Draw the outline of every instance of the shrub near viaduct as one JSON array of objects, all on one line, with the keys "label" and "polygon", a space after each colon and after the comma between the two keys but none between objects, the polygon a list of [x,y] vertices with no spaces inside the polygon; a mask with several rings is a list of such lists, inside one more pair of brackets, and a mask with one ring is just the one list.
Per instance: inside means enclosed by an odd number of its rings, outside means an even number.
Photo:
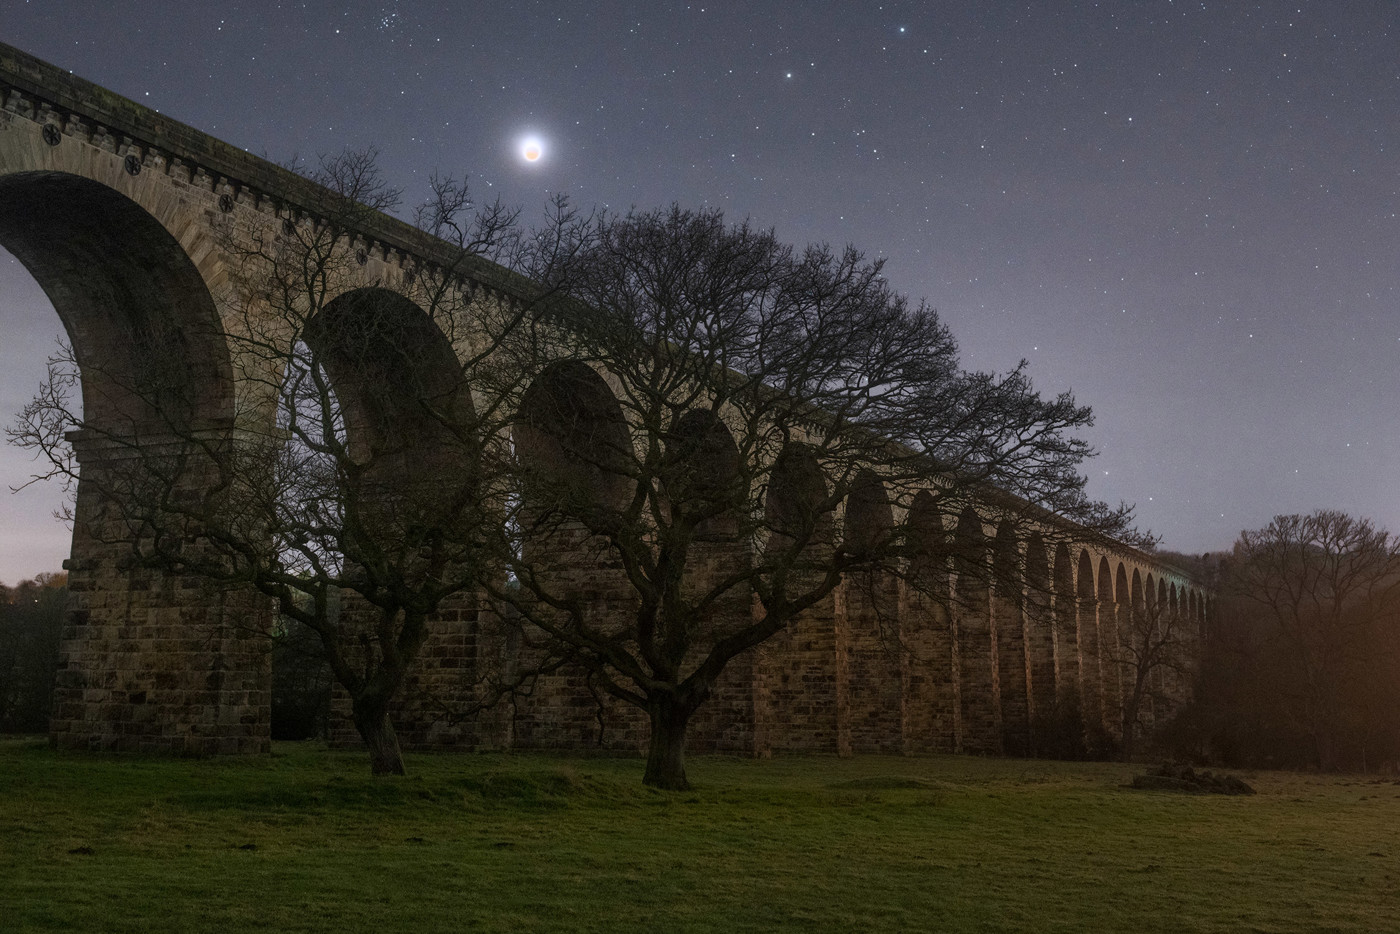
[{"label": "shrub near viaduct", "polygon": [[[944,517],[918,496],[901,516],[875,484],[846,503],[845,529],[886,527],[899,520],[927,531],[926,559],[934,588],[911,588],[906,574],[855,578],[775,638],[731,663],[690,732],[692,748],[764,754],[771,751],[1027,753],[1043,746],[1043,731],[1059,710],[1078,709],[1087,728],[1119,735],[1145,619],[1179,619],[1196,645],[1205,626],[1207,594],[1185,574],[1142,552],[1106,540],[1074,541],[1073,530],[1048,520],[1040,533],[1016,534],[991,505]],[[54,303],[82,368],[86,431],[72,441],[85,478],[100,475],[170,440],[172,427],[213,439],[273,429],[274,414],[228,336],[244,327],[231,296],[233,273],[218,232],[232,217],[273,226],[315,213],[326,192],[301,178],[11,48],[0,45],[0,242],[24,264]],[[269,747],[268,603],[251,593],[218,589],[133,564],[129,542],[113,541],[97,483],[79,482],[69,574],[74,606],[63,644],[51,738],[60,747],[217,754],[260,752]],[[463,610],[456,625],[440,625],[423,652],[401,715],[401,737],[410,745],[639,748],[646,720],[635,711],[595,706],[580,674],[547,675],[507,710],[453,726],[424,715],[421,692],[462,690],[482,666],[500,664],[500,645],[489,622]],[[444,245],[392,217],[367,217],[354,245],[365,286],[386,282],[411,295],[411,270],[442,261]],[[490,263],[476,262],[455,280],[464,301],[511,302],[520,282]],[[152,365],[151,347],[158,347],[162,372],[178,374],[172,406],[158,411],[132,391]],[[583,550],[556,559],[607,601],[607,576]],[[1152,673],[1155,703],[1185,697],[1186,678],[1162,667]],[[606,419],[611,391],[603,375],[570,371]],[[748,560],[745,544],[731,543],[711,556],[718,563]]]}]

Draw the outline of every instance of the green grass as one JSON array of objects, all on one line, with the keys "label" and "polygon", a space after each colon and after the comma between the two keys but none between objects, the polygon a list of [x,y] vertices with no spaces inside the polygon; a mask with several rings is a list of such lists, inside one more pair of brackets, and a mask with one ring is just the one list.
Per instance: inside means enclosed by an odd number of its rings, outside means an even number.
[{"label": "green grass", "polygon": [[1237,798],[1130,791],[1122,787],[1135,770],[1129,766],[963,758],[783,757],[768,761],[697,757],[689,765],[694,793],[660,793],[640,786],[641,761],[504,755],[410,757],[407,779],[372,779],[363,757],[300,744],[278,745],[272,757],[250,760],[162,760],[58,754],[37,740],[0,740],[0,931],[503,931],[1065,931],[1179,932],[1400,931],[1400,784],[1372,779],[1267,773],[1245,776],[1261,794]]}]

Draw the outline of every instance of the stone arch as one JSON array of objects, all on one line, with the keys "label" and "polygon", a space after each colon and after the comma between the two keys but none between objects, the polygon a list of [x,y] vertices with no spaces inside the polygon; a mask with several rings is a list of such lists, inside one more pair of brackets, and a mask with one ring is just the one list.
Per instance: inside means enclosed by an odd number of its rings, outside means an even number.
[{"label": "stone arch", "polygon": [[907,657],[903,678],[906,699],[902,723],[905,752],[953,752],[957,747],[959,722],[958,679],[950,604],[950,560],[948,535],[942,512],[933,494],[923,489],[914,496],[905,519],[910,557],[900,626]]},{"label": "stone arch", "polygon": [[[765,749],[846,753],[845,711],[834,593],[807,608],[760,648],[760,662],[771,716]],[[766,495],[764,519],[769,533],[764,552],[772,566],[783,565],[796,552],[798,556],[824,554],[833,547],[834,527],[830,489],[816,452],[808,445],[792,441],[781,450],[771,469]],[[800,564],[785,575],[790,587],[801,591],[820,572],[801,568]]]},{"label": "stone arch", "polygon": [[1106,556],[1100,556],[1097,573],[1097,624],[1099,675],[1102,704],[1101,722],[1105,729],[1111,733],[1117,731],[1119,718],[1117,711],[1121,705],[1121,687],[1119,678],[1118,627],[1119,607],[1115,599],[1114,578],[1112,568]]},{"label": "stone arch", "polygon": [[1015,527],[1009,520],[998,525],[993,545],[992,569],[993,591],[991,610],[995,632],[995,647],[1004,752],[1024,757],[1030,753],[1030,667],[1027,652],[1025,599],[1021,570],[1021,554]]},{"label": "stone arch", "polygon": [[[691,536],[686,552],[685,598],[699,609],[699,626],[709,635],[696,641],[705,645],[752,621],[752,592],[748,586],[733,586],[722,592],[718,589],[753,567],[753,544],[741,516],[747,505],[747,480],[740,453],[727,426],[712,409],[690,409],[677,417],[666,438],[666,487],[663,491],[674,533]],[[709,752],[754,752],[755,714],[754,690],[758,653],[751,651],[734,658],[717,679],[709,698],[692,717],[687,742],[691,750]],[[687,659],[687,664],[698,664],[698,657]]]},{"label": "stone arch", "polygon": [[1049,557],[1045,543],[1039,533],[1032,532],[1027,538],[1025,549],[1025,573],[1027,642],[1030,670],[1030,714],[1033,724],[1045,725],[1041,721],[1051,716],[1055,708],[1056,685],[1055,668],[1054,605]]},{"label": "stone arch", "polygon": [[1115,663],[1113,675],[1118,686],[1118,699],[1117,706],[1108,725],[1116,731],[1120,740],[1124,738],[1123,714],[1126,694],[1132,675],[1128,667],[1131,650],[1133,602],[1133,592],[1130,588],[1125,564],[1119,560],[1116,570],[1114,588],[1116,606],[1115,629],[1112,637],[1115,650]]},{"label": "stone arch", "polygon": [[994,632],[991,615],[989,577],[991,569],[989,545],[981,519],[970,505],[960,514],[953,538],[954,606],[961,701],[962,749],[993,754],[1001,749],[1001,715],[997,684]]},{"label": "stone arch", "polygon": [[[601,375],[580,360],[561,360],[549,364],[526,389],[511,432],[522,474],[520,514],[522,525],[533,530],[523,543],[522,556],[538,586],[554,600],[573,602],[581,613],[583,625],[596,632],[621,634],[636,612],[636,596],[606,535],[615,515],[629,500],[630,434],[617,399]],[[637,708],[603,697],[583,669],[567,667],[539,678],[531,695],[516,702],[512,721],[515,744],[525,748],[572,748],[601,745],[622,749],[637,748],[644,730],[645,714]]]},{"label": "stone arch", "polygon": [[191,575],[163,574],[129,567],[134,533],[122,515],[151,508],[130,499],[129,490],[141,489],[158,462],[163,475],[156,485],[179,502],[185,494],[202,497],[209,487],[208,462],[194,455],[196,439],[215,440],[235,425],[235,385],[229,347],[206,275],[180,241],[146,208],[107,184],[62,171],[14,171],[0,175],[0,243],[21,262],[48,296],[67,331],[81,375],[84,429],[72,437],[81,469],[68,578],[74,613],[61,649],[51,734],[57,746],[203,754],[264,751],[269,743],[269,679],[260,631],[267,605],[246,592],[216,587]]},{"label": "stone arch", "polygon": [[[844,673],[838,665],[838,679],[847,686],[846,744],[852,752],[901,752],[901,674],[898,649],[901,639],[899,623],[897,576],[880,567],[846,574],[843,583],[844,625],[839,626],[845,663]],[[843,550],[853,555],[868,554],[887,545],[895,531],[893,511],[884,482],[871,470],[862,470],[856,475],[846,499]]]},{"label": "stone arch", "polygon": [[628,462],[631,458],[630,434],[615,395],[596,371],[580,361],[564,360],[549,364],[526,390],[513,432],[517,455],[526,471],[525,496],[530,508],[550,510],[581,518],[594,518],[598,513],[621,508],[629,496]]},{"label": "stone arch", "polygon": [[[335,540],[348,570],[374,588],[417,587],[440,573],[438,562],[476,561],[471,550],[485,516],[479,480],[479,443],[470,393],[451,343],[421,307],[397,292],[372,286],[339,294],[305,325],[284,378],[282,418],[294,443],[326,443],[320,436],[328,427],[343,433],[343,442],[358,471],[333,470],[351,481],[334,492],[347,518]],[[409,748],[466,742],[473,734],[471,725],[442,719],[439,705],[470,702],[477,662],[478,593],[463,591],[440,603],[428,620],[426,640],[408,674],[390,713],[398,738]],[[339,624],[348,632],[368,635],[377,623],[380,610],[359,593],[341,593]],[[350,639],[346,644],[370,646],[372,639]]]},{"label": "stone arch", "polygon": [[[1187,622],[1182,615],[1184,607],[1180,601],[1177,583],[1173,580],[1167,587],[1166,614],[1166,625],[1176,646],[1175,650],[1178,654],[1190,638]],[[1168,703],[1174,705],[1182,695],[1184,684],[1181,671],[1176,665],[1170,665],[1163,673],[1164,688],[1166,692]]]},{"label": "stone arch", "polygon": [[894,529],[893,511],[885,484],[877,474],[867,469],[863,469],[857,473],[847,497],[845,513],[844,543],[846,551],[856,554],[866,553],[888,541]]},{"label": "stone arch", "polygon": [[1077,559],[1077,625],[1079,637],[1081,707],[1086,730],[1101,726],[1103,718],[1102,687],[1098,627],[1098,589],[1096,585],[1094,563],[1087,549],[1081,549]]},{"label": "stone arch", "polygon": [[960,601],[967,600],[978,601],[988,585],[990,551],[982,520],[970,505],[962,511],[954,531],[952,552],[954,573]]},{"label": "stone arch", "polygon": [[1078,695],[1079,670],[1078,663],[1078,620],[1074,563],[1067,545],[1061,542],[1056,545],[1053,569],[1053,596],[1056,675],[1056,701],[1059,706],[1067,706],[1075,712],[1079,709],[1080,699]]},{"label": "stone arch", "polygon": [[476,448],[475,419],[469,390],[451,343],[423,309],[401,294],[384,288],[370,287],[351,290],[335,298],[306,325],[303,338],[310,351],[310,362],[322,366],[340,404],[349,443],[361,460],[389,460],[393,471],[400,475],[429,469],[431,462],[449,452],[465,456]]},{"label": "stone arch", "polygon": [[765,520],[770,533],[770,545],[777,544],[781,547],[831,547],[833,531],[832,511],[828,502],[829,489],[826,477],[814,450],[808,445],[795,442],[786,445],[779,454],[771,470],[765,503]]},{"label": "stone arch", "polygon": [[667,471],[668,487],[665,492],[670,509],[683,511],[685,515],[673,515],[672,519],[694,527],[696,535],[702,540],[729,541],[739,534],[739,514],[744,509],[747,493],[741,455],[729,429],[714,411],[709,409],[693,409],[681,414],[668,434],[666,456],[673,466]]},{"label": "stone arch", "polygon": [[[1146,615],[1142,639],[1145,647],[1159,639],[1165,611],[1165,581],[1158,576],[1149,571],[1145,578]],[[1154,726],[1165,713],[1161,700],[1165,688],[1164,675],[1161,666],[1155,664],[1151,669],[1148,678],[1150,700],[1147,705],[1151,722]]]},{"label": "stone arch", "polygon": [[62,172],[31,171],[0,175],[0,243],[20,261],[48,295],[68,334],[83,375],[83,402],[86,421],[104,435],[127,438],[231,424],[234,412],[232,363],[218,312],[202,273],[177,239],[141,205],[102,183]]},{"label": "stone arch", "polygon": [[1143,580],[1139,569],[1134,568],[1131,581],[1131,595],[1130,608],[1133,618],[1131,627],[1135,648],[1141,651],[1140,634],[1143,629],[1147,608]]}]

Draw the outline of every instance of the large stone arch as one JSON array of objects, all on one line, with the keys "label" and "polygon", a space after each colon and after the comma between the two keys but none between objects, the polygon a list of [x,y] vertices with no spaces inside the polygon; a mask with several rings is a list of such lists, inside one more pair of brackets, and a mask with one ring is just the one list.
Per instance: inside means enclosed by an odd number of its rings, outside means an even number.
[{"label": "large stone arch", "polygon": [[1078,619],[1075,578],[1075,564],[1066,543],[1059,541],[1056,545],[1053,567],[1053,591],[1056,691],[1057,714],[1067,709],[1079,710],[1081,702],[1079,693]]},{"label": "large stone arch", "polygon": [[[838,624],[844,649],[845,670],[837,672],[848,699],[845,732],[851,752],[897,752],[902,750],[900,644],[898,581],[894,574],[876,569],[847,574],[842,584],[842,606],[838,608]],[[886,544],[896,530],[889,494],[879,475],[864,469],[854,479],[845,505],[843,550],[859,555]]]},{"label": "large stone arch", "polygon": [[1102,679],[1100,666],[1098,620],[1098,591],[1096,587],[1094,563],[1087,549],[1081,549],[1077,559],[1076,587],[1077,603],[1077,626],[1079,637],[1079,656],[1081,706],[1085,728],[1091,731],[1100,727],[1103,721]]},{"label": "large stone arch", "polygon": [[475,470],[459,461],[475,459],[475,418],[470,393],[451,343],[423,309],[402,294],[379,287],[363,287],[340,294],[307,323],[303,338],[311,353],[311,361],[323,367],[342,408],[345,427],[355,458],[384,463],[397,474],[432,471],[443,457],[457,457],[459,469]]},{"label": "large stone arch", "polygon": [[48,296],[65,327],[83,374],[83,402],[86,421],[103,434],[118,438],[137,436],[160,438],[171,432],[229,424],[234,414],[232,363],[215,303],[203,275],[175,237],[141,205],[104,184],[66,172],[26,171],[0,175],[0,243],[24,265]]},{"label": "large stone arch", "polygon": [[992,564],[993,591],[991,609],[994,623],[1000,709],[1002,722],[1003,751],[1011,755],[1024,756],[1030,754],[1030,666],[1027,650],[1027,620],[1019,543],[1013,523],[1004,521],[999,524],[993,545]]},{"label": "large stone arch", "polygon": [[526,486],[522,493],[531,509],[551,511],[596,523],[598,510],[620,510],[630,494],[627,473],[631,444],[629,430],[616,397],[601,376],[589,366],[573,359],[549,364],[526,390],[513,434],[518,457],[526,472]]},{"label": "large stone arch", "polygon": [[1102,706],[1101,723],[1104,729],[1111,734],[1116,734],[1120,718],[1118,712],[1121,706],[1121,687],[1119,675],[1118,628],[1118,606],[1115,599],[1113,571],[1106,555],[1100,555],[1096,576],[1097,596],[1097,631],[1100,693]]},{"label": "large stone arch", "polygon": [[900,626],[905,657],[903,680],[905,696],[903,730],[905,752],[952,752],[957,747],[960,725],[959,683],[952,624],[948,533],[936,498],[925,489],[915,494],[905,519],[909,556]]},{"label": "large stone arch", "polygon": [[[423,309],[397,291],[366,286],[339,294],[306,324],[284,379],[283,423],[297,445],[304,433],[311,444],[330,444],[324,433],[334,427],[358,470],[329,472],[348,481],[332,493],[345,517],[337,543],[348,568],[366,589],[395,588],[401,575],[419,575],[415,588],[444,573],[450,576],[482,558],[475,544],[481,524],[500,520],[487,514],[479,482],[480,445],[470,391],[451,343]],[[480,646],[482,634],[479,594],[463,590],[443,601],[427,621],[427,635],[390,714],[402,744],[418,749],[490,739],[477,735],[477,723],[440,717],[440,710],[462,708],[471,703]],[[377,643],[371,636],[379,612],[372,603],[346,593],[340,604],[341,627],[360,627],[366,638],[344,640],[350,651],[373,651]],[[347,717],[337,738],[352,743],[358,741]]]},{"label": "large stone arch", "polygon": [[[1053,715],[1056,705],[1056,686],[1054,597],[1049,556],[1045,542],[1039,532],[1032,532],[1027,538],[1025,549],[1025,571],[1027,642],[1030,670],[1030,714],[1032,722],[1037,728],[1045,725],[1044,721]],[[1038,743],[1037,734],[1033,733],[1033,744]]]},{"label": "large stone arch", "polygon": [[[668,434],[666,456],[675,468],[670,474],[677,489],[665,489],[673,521],[694,529],[687,553],[686,598],[699,602],[713,595],[702,608],[700,625],[705,635],[696,641],[699,646],[711,645],[730,631],[751,623],[752,593],[748,586],[734,586],[720,594],[716,589],[752,569],[754,545],[741,516],[747,502],[747,479],[741,456],[730,430],[712,409],[690,409],[679,415]],[[688,748],[698,752],[753,752],[755,723],[754,690],[758,652],[752,649],[732,659],[714,684],[708,700],[696,711],[687,734]],[[699,657],[687,661],[698,665]],[[689,515],[675,515],[681,509]]]},{"label": "large stone arch", "polygon": [[997,685],[996,647],[990,609],[990,549],[981,519],[970,505],[962,511],[955,529],[953,546],[954,600],[962,718],[962,748],[967,751],[993,753],[1001,751],[1001,715]]},{"label": "large stone arch", "polygon": [[[525,391],[512,434],[523,478],[519,521],[533,528],[523,560],[552,599],[572,602],[580,609],[584,625],[601,634],[620,633],[635,616],[635,593],[627,583],[618,555],[604,533],[629,498],[630,433],[617,399],[601,375],[580,360],[561,360],[548,365]],[[568,667],[536,679],[532,693],[515,701],[512,742],[524,748],[572,748],[596,746],[619,749],[642,749],[647,721],[642,711],[606,696],[587,668]],[[528,653],[529,637],[522,662],[528,666],[539,660]]]},{"label": "large stone arch", "polygon": [[1125,738],[1124,712],[1127,694],[1132,689],[1131,680],[1133,676],[1130,665],[1132,647],[1131,643],[1133,628],[1132,616],[1133,612],[1132,592],[1129,585],[1125,563],[1119,560],[1114,577],[1114,591],[1116,606],[1116,622],[1113,637],[1114,642],[1115,660],[1113,675],[1118,686],[1118,700],[1116,709],[1116,720],[1109,725],[1116,733],[1120,740]]},{"label": "large stone arch", "polygon": [[65,161],[49,149],[26,163],[11,131],[0,148],[0,243],[20,261],[47,294],[68,333],[81,374],[84,429],[71,437],[81,469],[68,571],[73,614],[63,640],[52,730],[59,746],[206,754],[264,750],[269,737],[269,677],[263,638],[267,607],[251,595],[190,577],[137,569],[131,560],[138,533],[134,518],[157,507],[129,492],[147,487],[155,468],[166,478],[149,484],[201,497],[209,483],[208,464],[191,454],[196,440],[218,442],[235,424],[233,363],[207,275],[218,263],[206,238],[197,257],[149,209],[109,184],[57,167]]},{"label": "large stone arch", "polygon": [[1174,660],[1172,664],[1166,666],[1163,673],[1164,687],[1170,713],[1184,695],[1185,682],[1180,665],[1185,661],[1181,650],[1189,642],[1190,634],[1187,622],[1183,615],[1184,607],[1179,599],[1180,593],[1176,580],[1167,584],[1166,621],[1172,636]]},{"label": "large stone arch", "polygon": [[1150,725],[1151,713],[1150,685],[1142,681],[1145,671],[1142,662],[1148,639],[1150,619],[1147,593],[1150,585],[1150,578],[1145,583],[1142,569],[1135,567],[1131,574],[1129,615],[1129,628],[1125,638],[1125,654],[1128,658],[1128,670],[1126,676],[1132,679],[1132,692],[1137,701],[1136,711],[1124,710],[1124,738],[1129,738],[1129,732]]},{"label": "large stone arch", "polygon": [[764,518],[768,534],[767,549],[799,547],[825,550],[833,546],[834,518],[828,503],[828,482],[816,453],[809,445],[794,441],[784,446],[772,467],[766,492]]},{"label": "large stone arch", "polygon": [[[795,751],[850,752],[844,744],[845,698],[841,683],[843,665],[839,661],[835,594],[828,595],[801,613],[760,647],[760,691],[767,706],[757,745],[760,752]],[[806,444],[791,441],[780,451],[769,474],[765,500],[764,522],[767,532],[764,555],[772,554],[777,566],[787,562],[778,552],[824,553],[835,547],[835,527],[829,484],[815,451]],[[804,588],[803,576],[819,573],[797,567],[786,575],[797,591]]]}]

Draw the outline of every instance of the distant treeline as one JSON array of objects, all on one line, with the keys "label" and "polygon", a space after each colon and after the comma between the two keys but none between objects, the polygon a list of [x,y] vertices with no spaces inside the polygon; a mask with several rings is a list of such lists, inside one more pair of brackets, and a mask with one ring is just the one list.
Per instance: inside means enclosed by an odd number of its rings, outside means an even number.
[{"label": "distant treeline", "polygon": [[59,656],[59,647],[67,600],[66,573],[41,575],[13,586],[0,585],[0,732],[23,733],[41,733],[48,731],[51,709],[53,684]]},{"label": "distant treeline", "polygon": [[1278,516],[1267,528],[1243,533],[1231,552],[1208,556],[1193,569],[1208,576],[1218,596],[1209,617],[1194,702],[1158,738],[1167,748],[1198,759],[1235,766],[1393,772],[1400,768],[1400,540],[1365,520],[1324,510],[1310,515]]}]

